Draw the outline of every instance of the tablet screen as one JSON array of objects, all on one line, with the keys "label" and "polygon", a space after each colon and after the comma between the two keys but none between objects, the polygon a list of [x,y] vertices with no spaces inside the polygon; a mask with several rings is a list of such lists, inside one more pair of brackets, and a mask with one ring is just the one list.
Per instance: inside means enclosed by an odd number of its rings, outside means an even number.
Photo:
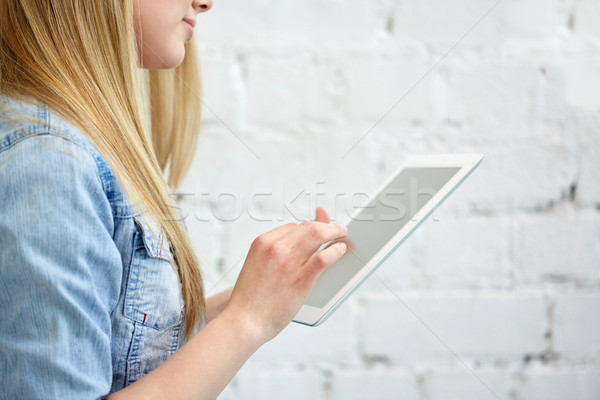
[{"label": "tablet screen", "polygon": [[403,169],[379,194],[377,198],[371,200],[348,225],[348,235],[344,240],[348,245],[348,251],[319,277],[314,288],[305,303],[310,306],[322,308],[368,263],[371,258],[397,234],[460,169],[459,167],[412,167]]}]

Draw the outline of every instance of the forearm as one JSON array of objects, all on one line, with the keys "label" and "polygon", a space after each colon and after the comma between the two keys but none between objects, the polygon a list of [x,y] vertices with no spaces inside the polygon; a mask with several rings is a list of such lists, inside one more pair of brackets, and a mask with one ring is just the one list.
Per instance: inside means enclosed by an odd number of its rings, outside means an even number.
[{"label": "forearm", "polygon": [[228,288],[230,289],[225,290],[207,298],[206,301],[206,316],[205,314],[206,322],[208,323],[221,313],[229,303],[229,302],[233,288]]},{"label": "forearm", "polygon": [[127,399],[163,399],[170,398],[183,400],[188,399],[215,399],[231,380],[246,361],[260,346],[263,342],[261,328],[253,321],[243,318],[238,314],[233,314],[224,312],[217,316],[194,336],[168,360],[152,372],[130,386],[109,396],[110,400]]}]

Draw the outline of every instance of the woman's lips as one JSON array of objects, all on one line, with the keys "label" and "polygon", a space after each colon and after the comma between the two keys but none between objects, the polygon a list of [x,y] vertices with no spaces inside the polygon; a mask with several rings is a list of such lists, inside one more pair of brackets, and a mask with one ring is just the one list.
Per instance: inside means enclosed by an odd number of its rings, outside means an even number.
[{"label": "woman's lips", "polygon": [[185,18],[182,20],[187,23],[193,28],[195,27],[196,21],[195,19]]},{"label": "woman's lips", "polygon": [[192,35],[193,37],[194,27],[196,23],[196,22],[194,19],[184,18],[183,21],[185,24],[189,34],[189,38],[191,39]]}]

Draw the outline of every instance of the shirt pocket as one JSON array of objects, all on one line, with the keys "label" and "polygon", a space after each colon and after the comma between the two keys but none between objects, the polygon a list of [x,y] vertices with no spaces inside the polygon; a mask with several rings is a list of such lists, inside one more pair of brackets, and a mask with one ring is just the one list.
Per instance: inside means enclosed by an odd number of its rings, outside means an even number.
[{"label": "shirt pocket", "polygon": [[177,350],[181,344],[181,328],[184,312],[184,306],[179,275],[166,239],[156,225],[150,225],[140,217],[133,217],[136,227],[133,243],[133,251],[124,301],[124,316],[134,322],[132,339],[127,360],[127,379],[129,385],[158,366]]}]

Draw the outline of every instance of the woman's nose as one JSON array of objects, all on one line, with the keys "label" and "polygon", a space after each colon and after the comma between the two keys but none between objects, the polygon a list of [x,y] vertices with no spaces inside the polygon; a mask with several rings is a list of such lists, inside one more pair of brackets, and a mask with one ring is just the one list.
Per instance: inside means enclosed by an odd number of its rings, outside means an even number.
[{"label": "woman's nose", "polygon": [[213,4],[213,0],[193,0],[192,7],[198,12],[204,12],[208,11],[212,8]]}]

